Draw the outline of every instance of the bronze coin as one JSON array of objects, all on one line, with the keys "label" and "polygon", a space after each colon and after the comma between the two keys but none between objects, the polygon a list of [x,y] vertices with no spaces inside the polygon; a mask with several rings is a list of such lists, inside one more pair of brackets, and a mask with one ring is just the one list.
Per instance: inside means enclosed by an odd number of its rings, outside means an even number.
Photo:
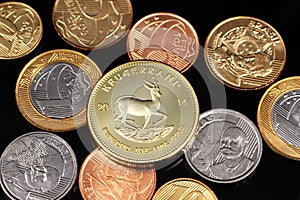
[{"label": "bronze coin", "polygon": [[55,29],[61,38],[72,46],[85,50],[97,49],[106,47],[114,44],[126,35],[131,25],[133,15],[131,2],[128,0],[120,0],[116,1],[104,0],[99,1],[97,0],[84,0],[72,1],[56,0],[52,14],[52,18]]},{"label": "bronze coin", "polygon": [[199,50],[199,42],[197,33],[191,24],[184,18],[175,14],[166,12],[160,12],[147,15],[135,23],[129,32],[127,39],[127,44],[128,54],[131,60],[138,60],[145,59],[163,62],[173,67],[181,72],[184,72],[192,66],[198,56]]},{"label": "bronze coin", "polygon": [[43,28],[41,19],[39,15],[33,8],[26,4],[19,2],[4,2],[0,4],[0,59],[13,59],[22,57],[28,54],[34,50],[38,45],[42,37]]},{"label": "bronze coin", "polygon": [[280,74],[283,69],[286,59],[286,51],[284,43],[280,35],[271,25],[260,19],[247,16],[238,16],[227,19],[223,21],[213,28],[207,38],[204,48],[204,57],[208,67],[212,74],[221,82],[230,87],[241,90],[252,90],[264,88],[274,82]]},{"label": "bronze coin", "polygon": [[129,200],[133,199],[138,200],[150,200],[154,193],[156,185],[156,170],[149,168],[142,169],[126,167],[122,165],[118,164],[110,159],[99,147],[89,154],[83,163],[80,170],[79,175],[79,188],[82,196],[84,200],[96,199],[115,200]]}]

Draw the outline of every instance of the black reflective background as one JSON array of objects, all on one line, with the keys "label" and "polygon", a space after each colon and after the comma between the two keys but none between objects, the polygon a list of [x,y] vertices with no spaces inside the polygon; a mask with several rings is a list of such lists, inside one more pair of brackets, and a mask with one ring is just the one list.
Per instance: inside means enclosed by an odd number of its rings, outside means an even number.
[{"label": "black reflective background", "polygon": [[[198,34],[200,45],[203,46],[210,31],[219,23],[227,18],[241,15],[255,17],[263,20],[273,26],[280,34],[285,44],[286,50],[286,64],[281,74],[276,81],[287,77],[300,75],[299,58],[300,53],[298,27],[300,22],[298,2],[241,1],[237,2],[227,1],[202,1],[154,0],[150,1],[140,0],[132,0],[133,14],[133,24],[146,15],[155,12],[170,12],[180,15],[193,25]],[[15,97],[15,84],[22,69],[32,58],[45,51],[61,48],[72,49],[88,55],[98,64],[103,73],[117,65],[129,61],[126,51],[126,37],[119,42],[110,47],[95,51],[86,51],[74,48],[62,40],[54,29],[52,18],[52,11],[55,0],[27,0],[22,2],[31,6],[39,13],[42,20],[44,30],[42,39],[38,47],[28,55],[18,59],[10,60],[0,60],[1,77],[0,82],[1,132],[0,152],[3,152],[7,145],[17,137],[28,132],[40,130],[27,122],[17,108]],[[210,182],[193,173],[189,168],[183,156],[169,166],[157,171],[157,182],[156,189],[172,179],[186,177],[197,179],[209,186],[220,200],[260,199],[285,200],[295,200],[300,199],[299,181],[300,177],[300,161],[291,160],[275,153],[264,142],[262,158],[258,166],[252,175],[243,181],[235,184],[218,184]],[[211,76],[205,65],[203,57],[203,49],[201,49],[196,62],[193,67],[188,70],[184,74],[191,82],[199,98],[200,113],[215,107],[222,107],[232,109],[243,113],[256,124],[256,115],[259,102],[267,87],[254,91],[242,91],[229,88],[222,85]],[[76,130],[57,134],[67,141],[73,148],[77,157],[78,170],[86,157],[95,146],[88,136],[89,132],[87,125]],[[70,194],[69,199],[76,200],[82,199],[77,182],[74,191]],[[1,189],[0,200],[5,199],[5,195]],[[213,90],[213,95],[208,91]]]}]

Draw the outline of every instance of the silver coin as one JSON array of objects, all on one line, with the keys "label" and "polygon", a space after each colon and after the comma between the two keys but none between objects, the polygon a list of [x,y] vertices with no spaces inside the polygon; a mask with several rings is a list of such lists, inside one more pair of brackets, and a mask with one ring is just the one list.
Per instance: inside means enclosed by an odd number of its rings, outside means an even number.
[{"label": "silver coin", "polygon": [[54,199],[58,200],[64,198],[73,187],[77,176],[77,163],[75,155],[72,149],[66,141],[52,133],[40,131],[35,131],[23,135],[17,138],[8,145],[2,154],[0,159],[0,176],[1,174],[0,184],[6,195],[13,200],[47,200]]},{"label": "silver coin", "polygon": [[231,183],[243,180],[254,172],[260,161],[263,147],[261,135],[255,124],[248,118],[244,115],[236,111],[228,109],[212,109],[201,114],[200,117],[196,133],[192,140],[188,144],[184,150],[186,161],[192,169],[194,171],[202,177],[210,181],[220,183]]}]

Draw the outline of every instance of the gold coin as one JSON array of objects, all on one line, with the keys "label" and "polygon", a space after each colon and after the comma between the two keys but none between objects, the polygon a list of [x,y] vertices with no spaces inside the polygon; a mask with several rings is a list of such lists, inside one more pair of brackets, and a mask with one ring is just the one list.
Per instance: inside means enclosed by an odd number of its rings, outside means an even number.
[{"label": "gold coin", "polygon": [[190,199],[199,199],[212,200],[216,200],[218,199],[214,192],[205,184],[197,180],[189,178],[177,178],[166,183],[159,188],[155,193],[152,199],[153,200],[169,200]]},{"label": "gold coin", "polygon": [[86,56],[78,52],[65,49],[58,49],[45,52],[37,56],[27,63],[20,73],[16,83],[15,94],[17,105],[23,116],[33,125],[44,130],[59,132],[73,130],[85,124],[86,122],[86,105],[92,88],[102,75],[98,66],[90,59]]},{"label": "gold coin", "polygon": [[300,102],[299,104],[300,96],[300,76],[293,76],[281,80],[275,83],[267,89],[261,99],[258,107],[257,116],[257,120],[259,128],[263,138],[270,148],[275,152],[281,155],[294,160],[300,160],[300,117]]},{"label": "gold coin", "polygon": [[62,39],[74,47],[87,50],[103,48],[114,44],[126,35],[131,25],[133,15],[131,2],[128,0],[120,0],[116,1],[106,0],[84,0],[72,1],[56,0],[54,6],[52,14],[52,21],[57,32]]},{"label": "gold coin", "polygon": [[286,51],[284,43],[278,32],[269,24],[257,18],[246,16],[239,16],[226,19],[213,28],[208,36],[204,46],[204,56],[208,67],[215,78],[228,86],[236,89],[245,90],[252,90],[264,88],[274,82],[278,77],[283,69],[286,59]]},{"label": "gold coin", "polygon": [[37,12],[33,8],[26,4],[19,2],[11,2],[10,1],[6,2],[0,3],[0,59],[13,59],[22,57],[28,54],[34,50],[38,45],[42,37],[43,28],[41,19]]},{"label": "gold coin", "polygon": [[126,163],[146,165],[151,164],[158,164],[159,167],[167,162],[170,158],[174,158],[182,152],[182,148],[186,145],[193,135],[196,128],[199,115],[199,107],[197,97],[192,86],[186,78],[177,70],[166,64],[155,61],[138,60],[140,61],[131,61],[120,65],[111,70],[101,77],[99,81],[95,86],[89,98],[87,111],[89,127],[93,136],[102,149],[113,157]]}]

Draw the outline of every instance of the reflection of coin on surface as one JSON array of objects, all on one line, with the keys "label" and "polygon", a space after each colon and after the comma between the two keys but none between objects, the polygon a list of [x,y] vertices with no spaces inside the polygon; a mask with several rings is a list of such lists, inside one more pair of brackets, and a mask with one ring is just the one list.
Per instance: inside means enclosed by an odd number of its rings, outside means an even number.
[{"label": "reflection of coin on surface", "polygon": [[185,77],[177,70],[166,64],[155,61],[130,61],[114,68],[101,77],[91,93],[87,107],[88,124],[95,140],[103,149],[107,153],[123,162],[134,164],[151,164],[155,163],[159,167],[165,164],[163,161],[177,159],[182,149],[192,136],[196,128],[199,111],[199,106],[196,95],[193,88]]},{"label": "reflection of coin on surface", "polygon": [[0,5],[0,59],[13,59],[21,57],[26,55],[33,51],[38,45],[42,37],[43,28],[41,19],[37,12],[32,8],[28,5],[20,2],[2,2]]},{"label": "reflection of coin on surface", "polygon": [[295,76],[283,79],[275,83],[270,87],[266,91],[262,97],[259,104],[257,112],[257,121],[262,135],[264,139],[270,148],[275,152],[281,155],[294,160],[300,160],[300,144],[299,139],[300,139],[299,116],[300,88],[300,77]]},{"label": "reflection of coin on surface", "polygon": [[199,199],[212,200],[216,200],[218,199],[215,193],[205,184],[195,179],[187,178],[178,178],[170,181],[161,186],[155,193],[152,199],[155,200],[168,200],[189,199]]},{"label": "reflection of coin on surface", "polygon": [[204,48],[204,56],[208,67],[212,74],[220,81],[228,86],[237,89],[246,90],[259,89],[270,85],[280,74],[284,66],[286,59],[286,51],[284,43],[280,35],[272,26],[261,20],[256,18],[245,16],[240,16],[227,19],[218,24],[210,33],[207,38]]},{"label": "reflection of coin on surface", "polygon": [[173,13],[161,12],[150,14],[142,18],[134,24],[129,33],[127,39],[127,44],[128,54],[131,60],[141,60],[145,59],[163,62],[173,67],[181,72],[188,70],[194,63],[198,56],[200,44],[199,43],[198,36],[192,25],[185,19]]},{"label": "reflection of coin on surface", "polygon": [[45,130],[49,130],[57,132],[69,131],[79,127],[86,123],[85,109],[88,98],[92,88],[101,76],[101,72],[97,65],[88,57],[80,53],[74,51],[62,49],[58,49],[42,53],[31,60],[23,69],[20,74],[16,84],[16,88],[15,92],[17,104],[23,116],[33,125]]},{"label": "reflection of coin on surface", "polygon": [[52,14],[52,18],[55,29],[61,38],[73,46],[78,48],[88,50],[102,48],[109,46],[115,43],[125,36],[131,25],[133,12],[132,11],[131,2],[127,0],[121,0],[117,1],[109,0],[82,0],[69,2],[61,0],[56,0],[55,3]]},{"label": "reflection of coin on surface", "polygon": [[1,164],[0,173],[1,177],[0,184],[6,195],[12,199],[20,200],[29,199],[27,200],[42,199],[61,199],[65,197],[73,187],[77,176],[77,161],[72,149],[66,142],[59,137],[49,132],[35,131],[20,136],[9,144],[1,155],[0,166]]},{"label": "reflection of coin on surface", "polygon": [[99,147],[89,154],[83,163],[81,167],[78,181],[81,194],[83,199],[87,200],[91,197],[101,199],[132,199],[133,197],[137,200],[150,200],[155,190],[156,184],[156,172],[154,168],[148,168],[140,169],[127,167],[119,164],[110,159]]}]

